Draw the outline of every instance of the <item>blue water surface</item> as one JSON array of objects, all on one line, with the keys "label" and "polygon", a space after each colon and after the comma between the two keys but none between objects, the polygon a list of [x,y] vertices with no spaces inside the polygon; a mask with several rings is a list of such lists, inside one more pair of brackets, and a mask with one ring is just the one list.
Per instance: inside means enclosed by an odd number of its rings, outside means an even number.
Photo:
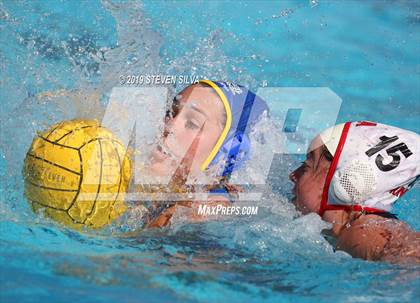
[{"label": "blue water surface", "polygon": [[[300,158],[280,155],[274,160],[269,177],[272,190],[261,199],[258,216],[233,218],[227,221],[196,224],[175,223],[168,229],[124,232],[117,226],[95,233],[78,233],[34,214],[23,196],[22,163],[35,132],[59,120],[74,118],[77,112],[70,106],[63,109],[36,97],[46,91],[95,89],[106,95],[112,87],[119,86],[120,75],[153,73],[199,75],[214,79],[230,79],[256,89],[263,86],[330,87],[343,101],[337,121],[372,120],[420,132],[419,103],[420,6],[417,1],[154,1],[135,2],[115,1],[4,1],[0,2],[0,179],[0,301],[5,302],[110,302],[351,302],[416,302],[420,296],[420,267],[362,261],[333,250],[319,232],[327,226],[315,215],[298,217],[287,199],[290,188],[287,175]],[[398,202],[395,212],[415,229],[420,230],[419,188],[415,187]]]}]

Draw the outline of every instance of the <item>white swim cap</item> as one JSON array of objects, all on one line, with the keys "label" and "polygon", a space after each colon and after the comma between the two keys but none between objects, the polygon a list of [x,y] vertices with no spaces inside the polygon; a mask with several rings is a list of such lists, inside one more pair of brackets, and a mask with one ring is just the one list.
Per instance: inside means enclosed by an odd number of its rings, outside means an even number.
[{"label": "white swim cap", "polygon": [[364,122],[349,122],[335,126],[324,131],[320,135],[321,140],[332,155],[333,159],[326,180],[319,214],[322,215],[327,210],[345,209],[363,211],[373,213],[390,212],[394,202],[413,186],[420,173],[420,136],[416,133],[395,127],[377,123],[362,121]]}]

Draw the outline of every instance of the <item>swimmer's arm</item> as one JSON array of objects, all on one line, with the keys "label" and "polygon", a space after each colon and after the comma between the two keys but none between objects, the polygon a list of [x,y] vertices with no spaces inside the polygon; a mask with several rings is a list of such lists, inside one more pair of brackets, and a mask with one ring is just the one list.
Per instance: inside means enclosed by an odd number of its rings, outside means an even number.
[{"label": "swimmer's arm", "polygon": [[341,231],[337,239],[337,249],[345,251],[354,257],[368,260],[383,261],[387,261],[395,263],[402,263],[409,262],[420,263],[420,233],[412,231],[406,224],[397,221],[391,224],[382,220],[371,220],[367,223],[365,219],[361,223],[353,225]]},{"label": "swimmer's arm", "polygon": [[176,210],[176,205],[173,205],[163,211],[158,217],[153,220],[148,224],[147,225],[148,229],[149,227],[153,228],[158,227],[158,228],[163,227],[169,225],[171,219]]},{"label": "swimmer's arm", "polygon": [[383,256],[382,260],[391,262],[396,263],[415,263],[420,264],[420,232],[416,232],[407,227],[405,228],[397,234],[394,238],[387,247],[386,251]]}]

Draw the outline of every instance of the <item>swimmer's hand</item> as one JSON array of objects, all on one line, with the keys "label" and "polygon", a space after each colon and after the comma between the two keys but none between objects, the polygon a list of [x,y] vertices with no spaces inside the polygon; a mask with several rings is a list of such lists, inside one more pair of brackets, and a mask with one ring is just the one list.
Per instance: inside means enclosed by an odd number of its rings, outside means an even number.
[{"label": "swimmer's hand", "polygon": [[[227,207],[231,205],[230,201],[224,196],[213,195],[209,197],[207,201],[203,202],[193,201],[187,201],[179,202],[163,211],[160,215],[149,223],[146,227],[163,227],[169,225],[173,216],[178,211],[182,212],[183,217],[190,223],[207,221],[218,218],[218,216],[208,216],[199,213],[200,206],[216,207],[218,206]],[[174,192],[188,191],[186,184],[188,176],[192,166],[193,160],[197,151],[199,141],[204,125],[203,125],[182,160],[172,177],[169,183],[169,188]],[[238,187],[229,184],[225,184],[226,189],[230,192],[234,193],[240,191]]]},{"label": "swimmer's hand", "polygon": [[156,218],[146,225],[147,228],[154,228],[158,227],[159,228],[167,226],[170,224],[170,221],[172,217],[176,210],[176,205],[173,205],[166,209]]}]

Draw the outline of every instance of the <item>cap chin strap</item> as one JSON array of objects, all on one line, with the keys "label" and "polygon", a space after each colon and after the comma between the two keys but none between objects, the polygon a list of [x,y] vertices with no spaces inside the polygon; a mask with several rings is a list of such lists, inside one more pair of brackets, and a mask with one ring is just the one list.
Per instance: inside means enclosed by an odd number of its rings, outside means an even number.
[{"label": "cap chin strap", "polygon": [[324,186],[320,208],[318,214],[322,217],[327,210],[337,210],[358,211],[362,211],[370,213],[383,213],[387,211],[369,207],[364,207],[358,204],[352,205],[334,205],[328,204],[329,189],[335,172],[349,132],[350,127],[352,123],[347,121],[344,125],[336,151],[334,155],[333,160],[330,166]]}]

